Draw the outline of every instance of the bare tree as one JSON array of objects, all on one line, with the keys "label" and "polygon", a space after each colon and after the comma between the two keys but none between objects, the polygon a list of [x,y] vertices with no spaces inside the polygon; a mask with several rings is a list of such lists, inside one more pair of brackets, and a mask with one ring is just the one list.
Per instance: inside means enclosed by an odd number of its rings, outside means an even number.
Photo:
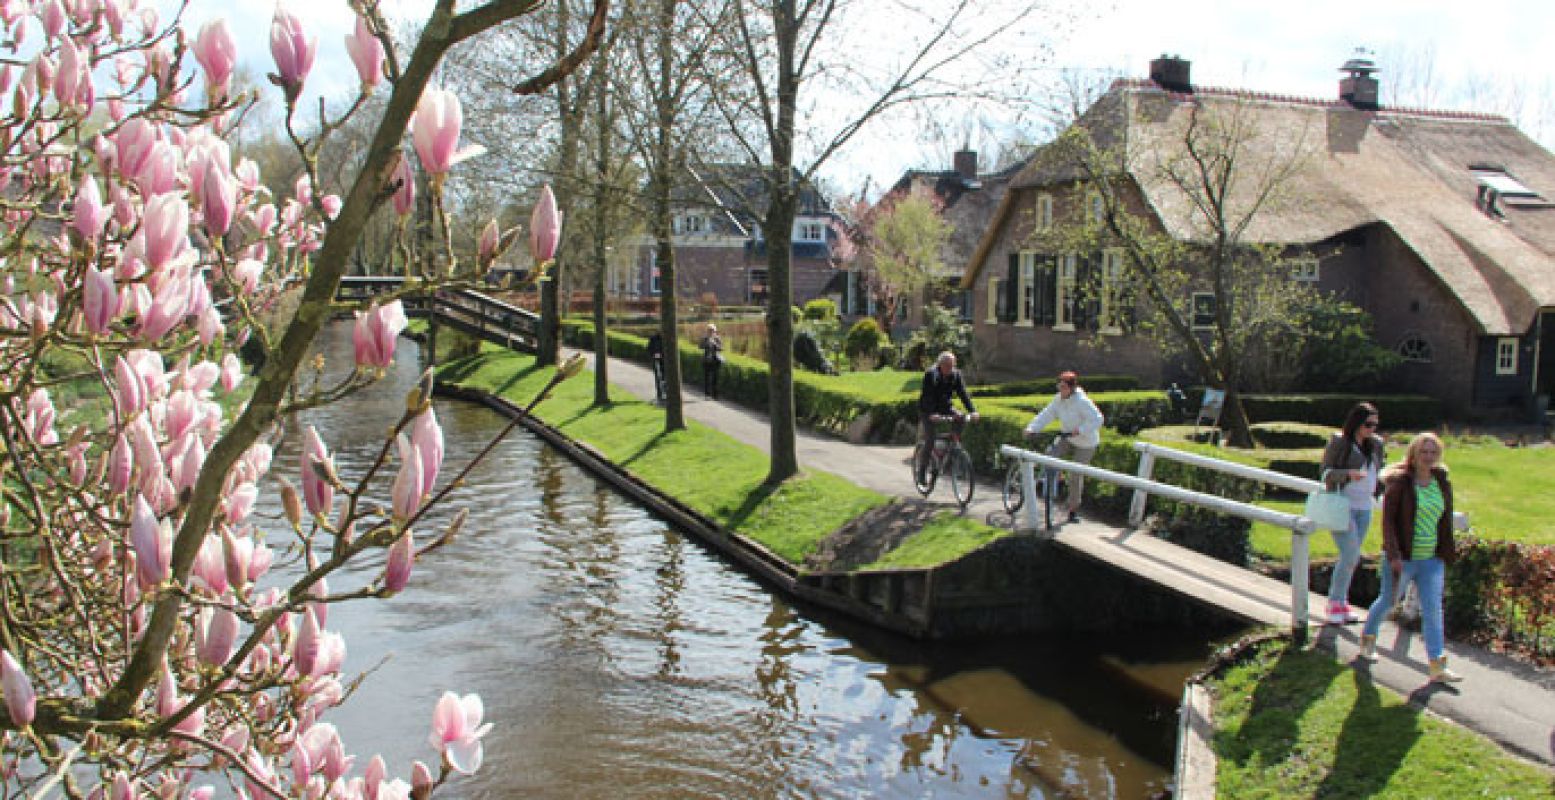
[{"label": "bare tree", "polygon": [[[721,86],[716,96],[727,123],[749,162],[761,166],[766,184],[765,207],[757,210],[767,247],[769,291],[767,314],[771,436],[768,484],[777,484],[798,472],[793,389],[791,243],[801,187],[813,181],[817,170],[846,146],[870,122],[919,105],[988,99],[990,88],[1019,86],[1033,60],[996,57],[996,43],[1020,36],[1022,23],[1034,16],[1035,5],[982,3],[965,0],[925,8],[906,3],[851,3],[846,0],[733,0],[734,16],[722,51],[738,65],[742,81],[736,86]],[[861,24],[887,17],[904,33],[902,45],[872,61],[848,34]]]}]

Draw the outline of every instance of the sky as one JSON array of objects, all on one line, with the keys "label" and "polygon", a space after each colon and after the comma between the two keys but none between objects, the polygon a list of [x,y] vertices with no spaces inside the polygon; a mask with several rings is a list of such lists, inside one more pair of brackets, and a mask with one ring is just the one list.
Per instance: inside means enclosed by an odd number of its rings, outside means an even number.
[{"label": "sky", "polygon": [[[1056,76],[1064,68],[1146,77],[1149,60],[1166,52],[1191,60],[1193,83],[1322,98],[1336,97],[1341,65],[1361,47],[1369,49],[1381,70],[1384,106],[1396,81],[1428,77],[1428,89],[1409,88],[1408,105],[1506,114],[1547,147],[1555,147],[1555,60],[1549,49],[1555,27],[1555,4],[1547,0],[1495,0],[1465,3],[1460,0],[1284,0],[1101,0],[1081,6],[1069,1],[1077,16],[1050,32],[1052,54],[1042,65]],[[866,177],[875,185],[889,185],[908,168],[946,169],[948,154],[961,144],[924,144],[888,126],[867,129],[822,175],[837,187],[858,187]],[[354,87],[356,81],[342,42],[354,19],[345,0],[286,1],[286,5],[319,35],[320,53],[307,92],[340,95]],[[260,74],[271,70],[267,32],[275,3],[264,0],[193,0],[187,16],[193,28],[214,15],[225,15],[239,41],[240,56]],[[429,3],[415,0],[383,0],[386,13],[395,18],[423,14]]]}]

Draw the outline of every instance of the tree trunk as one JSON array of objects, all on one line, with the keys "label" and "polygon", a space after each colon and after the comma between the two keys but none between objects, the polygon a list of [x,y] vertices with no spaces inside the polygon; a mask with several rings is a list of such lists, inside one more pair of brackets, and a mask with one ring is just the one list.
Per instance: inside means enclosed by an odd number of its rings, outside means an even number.
[{"label": "tree trunk", "polygon": [[663,342],[663,375],[665,398],[665,432],[671,432],[685,429],[678,326],[678,302],[676,288],[676,272],[672,236],[671,194],[676,163],[674,137],[676,107],[670,87],[674,56],[673,25],[676,0],[660,0],[657,48],[660,85],[654,90],[657,120],[651,186],[653,194],[650,227],[655,240],[655,265],[659,273],[660,301],[660,331]]}]

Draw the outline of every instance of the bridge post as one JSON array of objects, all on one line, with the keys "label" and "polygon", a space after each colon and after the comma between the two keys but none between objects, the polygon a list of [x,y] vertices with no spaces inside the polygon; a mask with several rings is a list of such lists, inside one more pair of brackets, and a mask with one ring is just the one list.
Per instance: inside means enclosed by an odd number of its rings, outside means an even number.
[{"label": "bridge post", "polygon": [[[1130,525],[1136,527],[1142,523],[1145,512],[1148,493],[1144,488],[1137,488],[1134,492],[1131,503],[1128,518]],[[1153,472],[1154,452],[1146,448],[1141,454],[1137,476],[1143,480],[1150,480]]]},{"label": "bridge post", "polygon": [[1035,491],[1035,478],[1033,462],[1022,458],[1021,463],[1022,490],[1025,527],[1027,530],[1034,531],[1038,530],[1037,502]]},{"label": "bridge post", "polygon": [[1309,587],[1309,534],[1293,528],[1291,543],[1291,575],[1290,580],[1292,595],[1292,631],[1295,642],[1299,646],[1306,645],[1309,616],[1308,601]]}]

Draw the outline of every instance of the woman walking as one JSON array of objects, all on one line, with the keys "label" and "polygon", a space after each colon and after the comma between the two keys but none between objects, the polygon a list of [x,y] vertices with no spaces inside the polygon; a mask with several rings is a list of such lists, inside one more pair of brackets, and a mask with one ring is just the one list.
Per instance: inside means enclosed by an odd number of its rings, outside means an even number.
[{"label": "woman walking", "polygon": [[1446,468],[1442,463],[1443,446],[1436,434],[1421,433],[1409,443],[1404,462],[1391,467],[1383,478],[1385,486],[1382,525],[1385,559],[1380,596],[1369,610],[1361,641],[1361,659],[1375,660],[1376,637],[1381,623],[1407,583],[1413,581],[1418,589],[1425,646],[1429,661],[1429,677],[1432,682],[1457,682],[1462,677],[1448,668],[1444,653],[1443,602],[1445,568],[1456,556],[1452,525],[1453,495]]},{"label": "woman walking", "polygon": [[1346,531],[1330,531],[1341,554],[1331,577],[1327,619],[1330,624],[1345,624],[1359,621],[1359,614],[1348,602],[1350,585],[1361,556],[1361,550],[1370,524],[1374,497],[1381,493],[1380,474],[1383,465],[1385,444],[1376,432],[1380,419],[1378,411],[1371,403],[1360,402],[1349,411],[1340,430],[1331,436],[1322,458],[1323,483],[1328,491],[1342,491],[1349,501],[1350,523]]}]

